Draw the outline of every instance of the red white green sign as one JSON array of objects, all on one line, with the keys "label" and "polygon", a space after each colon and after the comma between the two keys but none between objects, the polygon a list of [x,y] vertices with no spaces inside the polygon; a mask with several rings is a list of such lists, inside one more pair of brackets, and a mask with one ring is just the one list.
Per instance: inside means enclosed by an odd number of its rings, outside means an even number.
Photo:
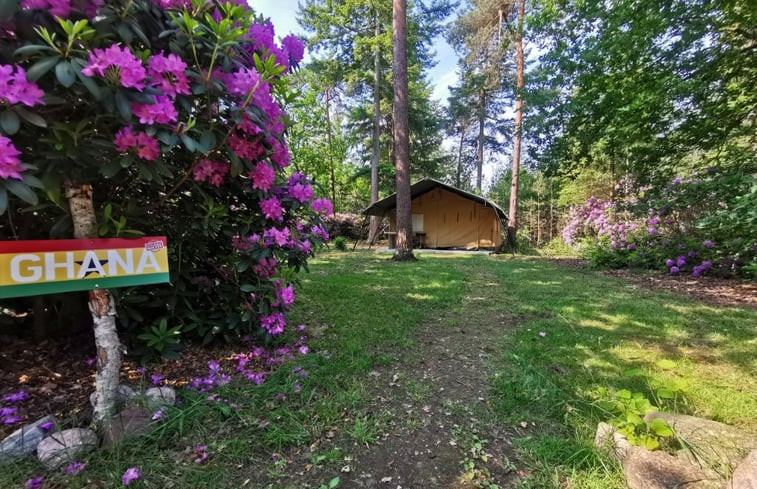
[{"label": "red white green sign", "polygon": [[166,237],[160,236],[135,239],[87,239],[65,240],[15,241],[0,241],[0,298],[20,297],[62,292],[131,286],[165,282],[169,281],[167,248]]}]

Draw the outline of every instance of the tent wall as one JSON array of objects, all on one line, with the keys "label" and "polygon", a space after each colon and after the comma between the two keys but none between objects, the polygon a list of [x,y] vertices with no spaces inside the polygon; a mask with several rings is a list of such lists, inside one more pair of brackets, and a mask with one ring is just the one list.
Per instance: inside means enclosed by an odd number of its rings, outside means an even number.
[{"label": "tent wall", "polygon": [[[493,208],[485,206],[439,187],[419,196],[412,200],[412,214],[423,215],[425,238],[425,246],[432,248],[481,248],[498,247],[502,241],[502,232],[501,223]],[[387,215],[391,230],[396,231],[395,209],[391,209]]]}]

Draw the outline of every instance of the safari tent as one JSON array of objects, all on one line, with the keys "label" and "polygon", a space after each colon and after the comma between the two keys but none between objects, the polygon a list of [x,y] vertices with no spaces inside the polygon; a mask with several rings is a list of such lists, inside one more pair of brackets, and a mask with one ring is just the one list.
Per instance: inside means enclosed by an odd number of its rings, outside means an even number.
[{"label": "safari tent", "polygon": [[[492,202],[482,197],[435,180],[427,178],[419,181],[411,186],[412,212],[412,223],[416,246],[428,248],[451,248],[468,249],[495,248],[500,246],[507,217],[503,209]],[[390,231],[386,233],[392,247],[396,230],[396,193],[372,204],[363,214],[388,218]]]}]

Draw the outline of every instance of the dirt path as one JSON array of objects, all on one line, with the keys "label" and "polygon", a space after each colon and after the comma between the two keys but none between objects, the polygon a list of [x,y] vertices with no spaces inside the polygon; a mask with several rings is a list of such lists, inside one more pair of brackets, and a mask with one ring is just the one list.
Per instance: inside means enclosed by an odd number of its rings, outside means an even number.
[{"label": "dirt path", "polygon": [[510,440],[515,433],[494,423],[490,407],[490,386],[488,382],[493,370],[491,363],[498,350],[504,328],[512,323],[494,309],[496,285],[492,274],[477,275],[475,283],[466,283],[465,299],[458,310],[419,326],[415,349],[398,362],[385,369],[370,372],[375,379],[373,412],[390,421],[384,439],[357,452],[350,472],[342,474],[340,488],[389,488],[393,489],[490,487],[484,483],[497,484],[499,488],[510,487],[519,476]]}]

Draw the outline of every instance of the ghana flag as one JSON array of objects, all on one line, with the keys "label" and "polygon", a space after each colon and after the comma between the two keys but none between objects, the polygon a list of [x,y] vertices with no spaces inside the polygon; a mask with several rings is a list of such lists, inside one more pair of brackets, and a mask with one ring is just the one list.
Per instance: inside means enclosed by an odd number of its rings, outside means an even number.
[{"label": "ghana flag", "polygon": [[62,292],[131,286],[169,281],[167,248],[165,236],[134,239],[86,239],[64,240],[14,241],[0,241],[0,298],[20,297]]}]

